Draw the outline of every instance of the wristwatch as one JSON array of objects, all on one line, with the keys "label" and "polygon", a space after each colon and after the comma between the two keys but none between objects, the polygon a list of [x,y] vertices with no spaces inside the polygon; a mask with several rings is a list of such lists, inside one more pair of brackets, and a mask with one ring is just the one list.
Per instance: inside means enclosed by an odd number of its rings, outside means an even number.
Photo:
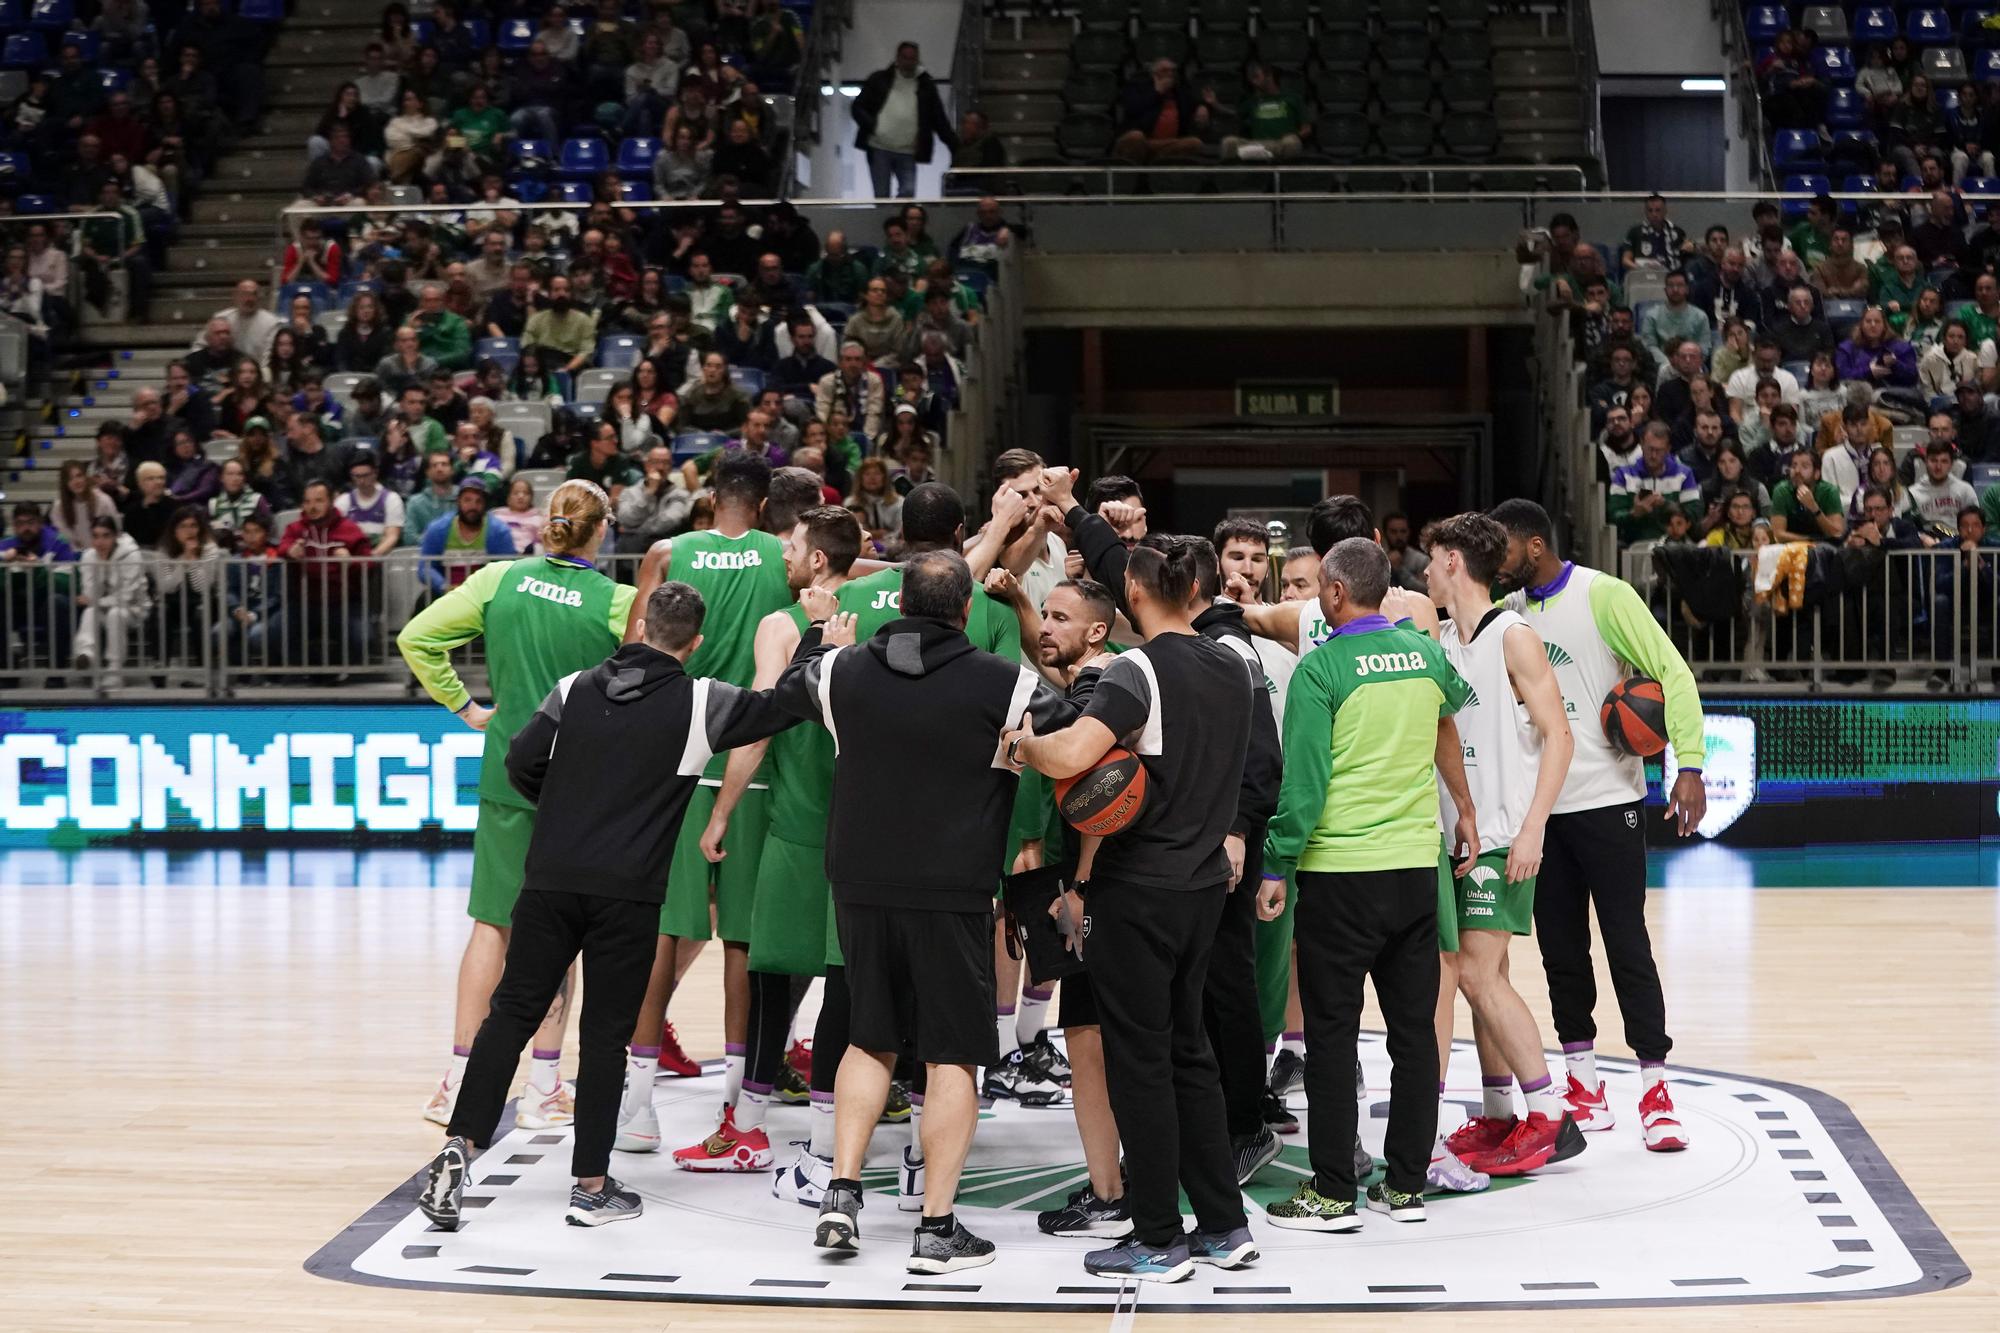
[{"label": "wristwatch", "polygon": [[1018,747],[1025,738],[1018,736],[1009,742],[1006,751],[1006,759],[1009,765],[1020,766],[1022,762],[1018,755]]}]

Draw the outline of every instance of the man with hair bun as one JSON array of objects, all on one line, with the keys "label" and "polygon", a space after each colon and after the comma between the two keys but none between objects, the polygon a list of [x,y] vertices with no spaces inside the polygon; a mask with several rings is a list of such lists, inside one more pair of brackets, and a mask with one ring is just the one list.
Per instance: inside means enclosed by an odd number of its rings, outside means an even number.
[{"label": "man with hair bun", "polygon": [[[425,1119],[448,1124],[475,1038],[503,969],[514,909],[535,824],[534,804],[508,781],[504,763],[509,743],[558,679],[597,664],[616,648],[634,607],[635,591],[604,576],[591,565],[603,541],[610,503],[602,489],[586,481],[568,481],[551,494],[543,541],[547,554],[516,561],[487,563],[408,622],[398,637],[398,649],[427,694],[486,736],[479,781],[479,808],[468,910],[474,924],[459,969],[451,1064],[425,1109]],[[555,1128],[573,1120],[572,1091],[560,1078],[558,1063],[566,1018],[568,989],[566,982],[535,1039],[534,1062],[515,1122],[525,1128]],[[451,663],[450,651],[483,635],[493,707],[475,702]]]},{"label": "man with hair bun", "polygon": [[[528,846],[502,975],[470,1053],[462,1089],[419,1197],[420,1209],[441,1230],[458,1229],[472,1148],[491,1144],[521,1049],[564,987],[573,960],[584,955],[589,995],[582,1016],[572,1167],[576,1178],[565,1217],[571,1226],[596,1226],[640,1216],[641,1198],[607,1173],[617,1127],[625,1041],[648,984],[667,863],[691,796],[709,755],[768,737],[795,721],[770,695],[688,675],[684,663],[701,646],[705,608],[701,594],[685,583],[667,581],[653,590],[635,627],[640,637],[589,669],[573,671],[557,680],[507,747],[504,773],[515,792],[541,811]],[[580,610],[581,589],[523,569],[524,561],[505,566],[507,580],[538,601]],[[549,521],[560,542],[585,520],[558,513]]]}]

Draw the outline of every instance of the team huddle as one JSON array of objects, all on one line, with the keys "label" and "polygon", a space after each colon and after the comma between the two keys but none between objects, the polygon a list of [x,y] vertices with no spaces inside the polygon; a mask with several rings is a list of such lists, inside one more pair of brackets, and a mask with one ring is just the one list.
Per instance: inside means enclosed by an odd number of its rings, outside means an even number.
[{"label": "team huddle", "polygon": [[[611,1154],[661,1151],[654,1079],[695,1074],[668,1019],[676,986],[711,937],[724,947],[725,1088],[715,1133],[670,1155],[683,1170],[758,1174],[778,1197],[817,1209],[812,1243],[836,1259],[861,1245],[861,1168],[877,1124],[902,1123],[896,1207],[919,1215],[908,1267],[938,1274],[992,1262],[996,1250],[952,1211],[983,1099],[1072,1106],[1090,1180],[1037,1220],[1043,1233],[1113,1241],[1083,1256],[1094,1275],[1164,1281],[1257,1258],[1240,1187],[1276,1160],[1304,1089],[1312,1175],[1264,1214],[1290,1230],[1356,1231],[1368,1211],[1420,1223],[1426,1191],[1468,1192],[1575,1157],[1616,1115],[1595,1064],[1593,903],[1638,1076],[1637,1114],[1648,1150],[1686,1148],[1664,1074],[1670,1042],[1646,925],[1643,764],[1599,723],[1599,702],[1627,676],[1657,679],[1679,768],[1668,810],[1684,837],[1703,817],[1701,705],[1688,667],[1628,584],[1560,559],[1547,514],[1525,500],[1432,523],[1421,538],[1427,596],[1399,586],[1367,507],[1350,495],[1323,499],[1280,562],[1262,524],[1230,519],[1210,538],[1150,534],[1138,484],[1104,477],[1079,500],[1074,473],[1017,449],[997,459],[991,519],[971,533],[958,495],[933,481],[904,498],[901,565],[865,561],[855,515],[824,503],[812,474],[727,455],[715,473],[716,526],[656,542],[633,589],[593,569],[610,505],[590,482],[567,482],[550,498],[546,556],[487,566],[409,622],[399,646],[429,694],[487,736],[452,1063],[424,1112],[447,1132],[419,1199],[434,1224],[456,1230],[473,1151],[492,1142],[524,1048],[534,1050],[515,1125],[574,1128],[570,1223],[589,1227],[640,1215],[640,1196],[610,1174]],[[1363,985],[1373,977],[1393,1068],[1381,1175],[1358,1135]],[[1469,1002],[1484,1088],[1480,1115],[1441,1117],[1457,995]],[[1508,975],[1510,939],[1538,935],[1564,1069],[1550,1071],[1538,1026]],[[812,1131],[793,1161],[777,1161],[765,1125],[773,1102],[807,1103]],[[473,701],[448,654],[483,635],[493,708]],[[577,959],[584,981],[575,1085],[558,1071]],[[1072,827],[1079,789],[1125,800],[1100,834]],[[1053,923],[1054,956],[1021,946]],[[793,1030],[811,993],[820,1001],[810,1034]]]}]

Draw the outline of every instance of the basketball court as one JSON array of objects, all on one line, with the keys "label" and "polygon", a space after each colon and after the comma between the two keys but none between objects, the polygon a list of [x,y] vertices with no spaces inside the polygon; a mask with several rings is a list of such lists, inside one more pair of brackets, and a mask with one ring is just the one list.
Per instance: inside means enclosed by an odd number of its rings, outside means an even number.
[{"label": "basketball court", "polygon": [[[468,1226],[452,1236],[430,1230],[412,1208],[412,1179],[438,1141],[417,1113],[438,1067],[462,925],[467,852],[13,850],[0,855],[0,964],[10,979],[5,1030],[41,1111],[0,1134],[17,1191],[0,1217],[0,1277],[11,1327],[479,1327],[926,1327],[957,1312],[992,1327],[1109,1327],[1185,1310],[1206,1326],[1332,1321],[1363,1310],[1401,1323],[1474,1308],[1495,1325],[1545,1324],[1551,1308],[1613,1307],[1594,1317],[1653,1326],[1992,1327],[1999,1177],[1974,1132],[2000,1089],[1996,901],[1980,861],[1844,857],[1846,889],[1786,884],[1795,858],[1744,854],[1712,844],[1658,860],[1651,918],[1677,1040],[1674,1092],[1694,1140],[1686,1154],[1646,1155],[1629,1118],[1572,1162],[1481,1196],[1436,1199],[1422,1228],[1373,1219],[1358,1236],[1310,1236],[1252,1221],[1265,1258],[1250,1268],[1132,1292],[1083,1273],[1081,1243],[1039,1236],[1031,1216],[1083,1178],[1071,1116],[1002,1105],[982,1122],[962,1200],[969,1222],[1002,1249],[994,1266],[928,1281],[903,1271],[910,1222],[874,1175],[857,1260],[830,1264],[810,1249],[807,1210],[772,1199],[764,1178],[690,1176],[656,1156],[613,1161],[646,1200],[644,1218],[603,1232],[564,1227],[568,1134],[511,1132],[474,1165]],[[667,1143],[693,1142],[712,1127],[720,1076],[656,1085]],[[675,1019],[696,1057],[720,1055],[719,977],[708,955],[691,976]],[[1253,1203],[1288,1189],[1306,1167],[1303,1133],[1245,1191]],[[1379,1150],[1387,1063],[1368,1041],[1368,1143]],[[1607,1054],[1603,1066],[1621,1117],[1637,1095],[1630,1064]],[[1545,995],[1532,942],[1513,961],[1531,1006]],[[1463,1050],[1450,1071],[1455,1096],[1476,1102],[1477,1070]],[[773,1142],[805,1136],[803,1108],[773,1110]],[[884,1126],[875,1154],[885,1164],[908,1130]],[[1620,1050],[1614,1010],[1599,1045]]]}]

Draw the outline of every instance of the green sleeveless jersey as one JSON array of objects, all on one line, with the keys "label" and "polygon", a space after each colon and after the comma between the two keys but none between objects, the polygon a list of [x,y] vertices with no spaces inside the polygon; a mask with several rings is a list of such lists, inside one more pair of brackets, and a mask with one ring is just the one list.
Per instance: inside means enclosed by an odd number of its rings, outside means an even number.
[{"label": "green sleeveless jersey", "polygon": [[[790,843],[815,847],[824,845],[835,759],[833,736],[822,726],[808,723],[788,728],[772,737],[767,751],[768,763],[764,771],[769,780],[769,834]],[[795,605],[785,611],[802,636],[809,625],[802,609]]]},{"label": "green sleeveless jersey", "polygon": [[561,677],[596,666],[619,647],[636,590],[616,583],[580,559],[546,556],[486,564],[411,620],[398,637],[398,646],[420,684],[444,707],[460,710],[470,697],[449,661],[449,651],[483,634],[494,714],[486,729],[479,788],[480,799],[521,807],[532,805],[508,782],[504,759],[512,739]]},{"label": "green sleeveless jersey", "polygon": [[[874,636],[884,624],[901,617],[900,596],[902,571],[899,565],[845,583],[838,592],[840,610],[857,616],[856,641],[864,641]],[[981,587],[974,586],[966,633],[974,646],[1016,662],[1021,658],[1020,626],[1012,608],[989,597]]]},{"label": "green sleeveless jersey", "polygon": [[[780,538],[755,529],[733,538],[713,529],[673,536],[666,578],[690,584],[702,595],[706,607],[702,630],[703,641],[685,665],[689,675],[717,679],[749,689],[755,677],[754,639],[757,627],[765,616],[794,603],[786,572]],[[704,771],[704,778],[719,781],[726,765],[726,755],[717,754]]]}]

